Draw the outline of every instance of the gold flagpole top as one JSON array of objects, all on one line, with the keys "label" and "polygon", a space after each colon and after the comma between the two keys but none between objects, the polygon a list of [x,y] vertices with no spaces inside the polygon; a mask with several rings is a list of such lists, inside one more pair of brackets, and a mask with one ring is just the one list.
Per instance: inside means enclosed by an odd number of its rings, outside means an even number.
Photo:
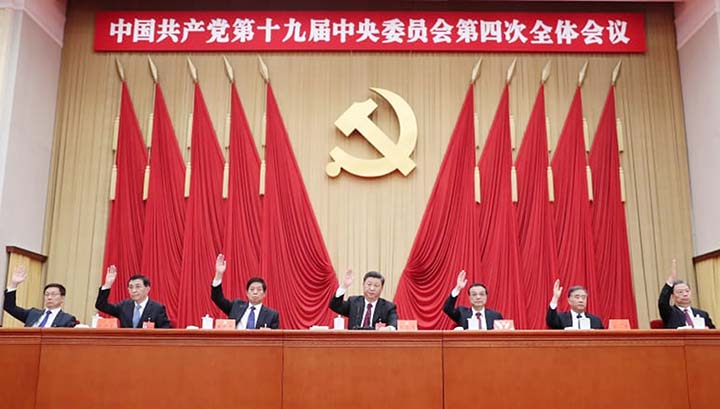
[{"label": "gold flagpole top", "polygon": [[233,83],[234,81],[234,72],[232,67],[228,60],[224,55],[223,58],[226,74],[230,82]]},{"label": "gold flagpole top", "polygon": [[151,75],[153,79],[153,81],[156,85],[158,82],[158,72],[157,68],[152,59],[149,55],[148,58],[148,62]]},{"label": "gold flagpole top", "polygon": [[258,65],[260,73],[263,79],[266,83],[269,83],[269,74],[268,69],[261,56],[259,55],[257,56],[258,60]]},{"label": "gold flagpole top", "polygon": [[116,57],[115,62],[117,73],[122,82],[125,82],[125,76],[123,67],[119,59],[117,58]]},{"label": "gold flagpole top", "polygon": [[507,71],[506,82],[506,84],[510,84],[513,77],[517,61],[516,57],[512,62]]},{"label": "gold flagpole top", "polygon": [[578,78],[578,87],[582,87],[586,76],[587,69],[589,62],[587,61],[586,60],[580,71]]},{"label": "gold flagpole top", "polygon": [[611,85],[615,86],[616,83],[618,78],[619,78],[622,61],[623,60],[619,60],[612,72]]},{"label": "gold flagpole top", "polygon": [[482,57],[478,59],[478,60],[475,64],[472,70],[471,75],[471,84],[474,84],[479,76],[481,66],[482,62]]},{"label": "gold flagpole top", "polygon": [[193,82],[197,83],[198,81],[198,75],[196,67],[195,67],[190,58],[191,57],[187,57],[187,62]]},{"label": "gold flagpole top", "polygon": [[551,61],[548,61],[544,67],[541,74],[541,84],[545,84],[550,75]]}]

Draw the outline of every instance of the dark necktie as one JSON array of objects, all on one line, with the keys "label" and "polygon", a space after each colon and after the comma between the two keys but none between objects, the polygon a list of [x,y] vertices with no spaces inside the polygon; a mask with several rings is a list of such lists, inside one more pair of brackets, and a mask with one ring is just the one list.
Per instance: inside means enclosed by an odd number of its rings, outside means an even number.
[{"label": "dark necktie", "polygon": [[478,321],[478,328],[481,329],[482,329],[483,325],[482,324],[483,317],[482,319],[482,313],[480,312],[476,312],[476,314],[475,314]]},{"label": "dark necktie", "polygon": [[37,327],[44,328],[48,321],[50,314],[51,316],[51,311],[49,310],[47,310],[43,318]]},{"label": "dark necktie", "polygon": [[694,328],[694,324],[691,316],[689,312],[689,308],[685,308],[687,309],[684,309],[685,320],[687,325]]},{"label": "dark necktie", "polygon": [[255,306],[251,306],[250,309],[250,313],[248,317],[246,328],[247,329],[255,329]]},{"label": "dark necktie", "polygon": [[366,312],[362,323],[362,327],[369,327],[370,325],[371,320],[372,316],[372,304],[367,304]]},{"label": "dark necktie", "polygon": [[580,314],[577,315],[578,323],[578,329],[581,329],[580,319],[582,318],[582,315]]}]

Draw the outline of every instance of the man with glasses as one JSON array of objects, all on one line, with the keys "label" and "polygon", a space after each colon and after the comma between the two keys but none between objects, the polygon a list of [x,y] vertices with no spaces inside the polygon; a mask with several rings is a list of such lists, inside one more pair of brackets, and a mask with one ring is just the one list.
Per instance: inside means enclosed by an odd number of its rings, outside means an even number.
[{"label": "man with glasses", "polygon": [[95,305],[96,309],[119,319],[121,328],[142,328],[148,326],[156,328],[172,328],[167,315],[165,306],[148,298],[150,288],[150,281],[145,275],[132,275],[128,281],[128,290],[130,298],[115,304],[108,303],[110,290],[117,277],[117,270],[115,265],[108,266],[105,282],[100,289]]},{"label": "man with glasses", "polygon": [[348,270],[343,281],[330,302],[329,306],[331,310],[348,318],[348,329],[364,329],[395,330],[397,326],[397,318],[396,305],[380,297],[384,284],[384,277],[379,272],[371,271],[367,272],[363,279],[363,296],[350,296],[346,302],[343,297],[353,281],[353,270]]},{"label": "man with glasses", "polygon": [[77,321],[74,316],[63,311],[62,310],[66,293],[66,289],[63,285],[55,283],[47,284],[44,288],[44,300],[45,310],[35,309],[37,308],[24,309],[16,305],[16,292],[18,285],[26,280],[27,274],[22,264],[12,273],[10,284],[5,292],[4,301],[4,310],[12,316],[25,324],[25,327],[38,327],[42,328],[59,327],[75,327]]},{"label": "man with glasses", "polygon": [[[715,326],[708,312],[692,306],[691,294],[691,290],[688,284],[684,281],[677,278],[677,263],[674,258],[672,261],[671,273],[661,291],[658,302],[659,311],[665,328],[696,328],[697,324],[696,318],[702,318],[706,327],[715,330]],[[669,304],[672,297],[673,305]]]}]

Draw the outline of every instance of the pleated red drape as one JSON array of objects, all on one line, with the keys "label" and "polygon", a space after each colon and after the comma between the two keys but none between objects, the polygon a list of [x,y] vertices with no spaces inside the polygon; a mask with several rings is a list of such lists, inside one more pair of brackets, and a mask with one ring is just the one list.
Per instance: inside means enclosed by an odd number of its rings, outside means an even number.
[{"label": "pleated red drape", "polygon": [[150,161],[151,167],[144,230],[144,250],[142,260],[142,273],[150,278],[152,286],[151,297],[166,305],[169,318],[176,326],[178,314],[178,295],[179,277],[182,261],[183,235],[185,223],[185,200],[183,195],[184,169],[183,161],[165,102],[161,87],[158,83],[155,88],[154,115],[152,134],[152,147]]},{"label": "pleated red drape", "polygon": [[222,185],[224,158],[209,116],[199,84],[195,83],[195,88],[191,148],[191,159],[192,167],[190,189],[190,196],[188,200],[184,238],[182,265],[180,276],[178,326],[183,327],[190,325],[199,325],[201,317],[206,314],[218,315],[219,311],[210,300],[210,286],[214,273],[216,255],[220,252],[225,228],[225,205],[222,195]]},{"label": "pleated red drape", "polygon": [[145,214],[145,208],[142,195],[144,171],[147,160],[147,155],[141,132],[126,83],[122,81],[122,89],[116,157],[117,173],[115,199],[110,205],[110,212],[102,274],[103,280],[108,266],[114,264],[118,270],[117,283],[121,284],[110,295],[110,301],[115,302],[126,297],[127,293],[124,286],[130,276],[139,273],[141,269],[141,260],[143,249],[143,226]]},{"label": "pleated red drape", "polygon": [[549,199],[547,171],[549,165],[544,94],[544,86],[540,85],[516,161],[518,185],[518,202],[516,206],[518,224],[521,278],[528,320],[527,329],[545,329],[545,313],[552,294],[552,288],[557,269],[556,244],[554,232],[555,224]]},{"label": "pleated red drape", "polygon": [[[554,175],[555,197],[554,211],[556,237],[558,245],[558,273],[565,291],[574,285],[583,285],[589,290],[588,308],[591,313],[601,299],[597,285],[591,210],[587,183],[581,93],[579,86],[574,96],[553,157],[552,164]],[[560,309],[568,309],[565,299],[566,292],[560,300]]]},{"label": "pleated red drape", "polygon": [[[408,261],[399,282],[394,300],[397,305],[400,318],[417,320],[420,329],[446,329],[455,326],[442,312],[443,302],[456,283],[457,274],[461,269],[466,269],[468,282],[472,283],[477,278],[480,256],[477,244],[477,221],[475,217],[474,184],[474,160],[473,87],[469,87],[456,124],[410,253]],[[458,302],[467,304],[467,296],[463,291]]]},{"label": "pleated red drape", "polygon": [[609,91],[593,143],[589,160],[593,173],[594,199],[592,207],[592,215],[598,276],[598,287],[604,289],[599,298],[598,312],[603,319],[621,318],[629,319],[633,328],[637,328],[637,314],[632,282],[632,276],[627,235],[625,212],[621,197],[619,168],[620,169],[614,94],[614,86]]},{"label": "pleated red drape", "polygon": [[512,201],[511,184],[512,154],[509,117],[509,88],[505,86],[479,162],[482,196],[480,205],[478,209],[480,254],[482,263],[476,277],[488,286],[488,306],[501,312],[506,319],[514,319],[516,328],[526,328],[526,319],[525,296],[520,284],[518,253],[518,236],[515,211]]},{"label": "pleated red drape", "polygon": [[262,207],[261,272],[268,282],[268,294],[266,298],[268,305],[279,310],[281,315],[281,327],[287,329],[306,329],[313,325],[328,325],[334,315],[327,306],[336,289],[338,282],[312,207],[271,87],[267,85],[267,110],[266,155],[267,170],[265,182],[265,194]]},{"label": "pleated red drape", "polygon": [[227,260],[227,270],[223,278],[223,287],[226,295],[236,297],[245,293],[245,283],[250,277],[260,275],[260,223],[261,201],[259,193],[259,176],[260,162],[256,147],[234,82],[231,86],[231,113],[229,163],[230,167],[229,180],[227,219],[225,234],[224,252]]}]

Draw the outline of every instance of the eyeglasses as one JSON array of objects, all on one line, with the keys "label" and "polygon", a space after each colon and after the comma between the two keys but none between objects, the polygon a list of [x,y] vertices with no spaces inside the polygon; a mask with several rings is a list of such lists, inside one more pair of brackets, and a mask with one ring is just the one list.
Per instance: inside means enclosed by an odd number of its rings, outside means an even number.
[{"label": "eyeglasses", "polygon": [[44,295],[46,297],[50,297],[61,296],[62,294],[58,292],[45,292]]}]

